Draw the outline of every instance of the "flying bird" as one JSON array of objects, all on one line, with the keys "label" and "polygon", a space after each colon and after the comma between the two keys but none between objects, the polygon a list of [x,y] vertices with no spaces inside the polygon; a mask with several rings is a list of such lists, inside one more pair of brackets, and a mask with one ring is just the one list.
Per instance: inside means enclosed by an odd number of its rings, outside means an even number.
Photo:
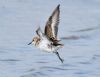
[{"label": "flying bird", "polygon": [[64,45],[59,42],[62,41],[57,38],[58,30],[59,21],[60,15],[60,3],[54,10],[50,17],[49,17],[47,22],[46,23],[45,28],[43,33],[40,27],[36,30],[37,37],[36,35],[33,39],[28,45],[32,44],[38,48],[47,52],[52,52],[56,54],[61,62],[63,63],[64,60],[61,58],[58,52],[58,49],[62,48]]}]

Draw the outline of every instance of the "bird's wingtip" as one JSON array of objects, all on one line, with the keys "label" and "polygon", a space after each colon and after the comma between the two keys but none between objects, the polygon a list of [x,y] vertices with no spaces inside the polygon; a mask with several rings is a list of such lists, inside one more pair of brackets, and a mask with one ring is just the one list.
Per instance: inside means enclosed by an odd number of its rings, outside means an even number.
[{"label": "bird's wingtip", "polygon": [[60,4],[58,4],[57,8],[61,7],[60,6]]}]

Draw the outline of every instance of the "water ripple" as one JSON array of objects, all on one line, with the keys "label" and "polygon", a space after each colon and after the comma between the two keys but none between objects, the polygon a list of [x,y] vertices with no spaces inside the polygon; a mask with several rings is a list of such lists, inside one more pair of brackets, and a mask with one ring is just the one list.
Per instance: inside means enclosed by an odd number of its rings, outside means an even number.
[{"label": "water ripple", "polygon": [[93,55],[92,60],[95,60],[100,59],[100,55]]},{"label": "water ripple", "polygon": [[14,59],[0,59],[0,61],[5,61],[9,62],[7,61],[12,62],[16,61],[20,61],[22,60]]},{"label": "water ripple", "polygon": [[44,77],[46,76],[47,77],[47,74],[40,72],[34,72],[24,75],[20,76],[23,77],[39,77],[43,76]]},{"label": "water ripple", "polygon": [[85,62],[77,62],[80,64],[91,64],[91,62],[87,62],[89,61]]},{"label": "water ripple", "polygon": [[81,35],[82,36],[71,35],[72,36],[61,37],[62,40],[73,40],[86,39],[90,37],[87,35],[83,35],[85,36]]},{"label": "water ripple", "polygon": [[99,26],[88,28],[75,31],[73,32],[80,32],[91,31],[98,29],[100,29],[100,24]]},{"label": "water ripple", "polygon": [[45,66],[40,68],[43,69],[50,69],[61,70],[67,70],[69,69],[62,68],[58,67],[60,68],[56,67],[53,67]]},{"label": "water ripple", "polygon": [[39,61],[35,62],[37,63],[44,64],[48,63],[49,62]]}]

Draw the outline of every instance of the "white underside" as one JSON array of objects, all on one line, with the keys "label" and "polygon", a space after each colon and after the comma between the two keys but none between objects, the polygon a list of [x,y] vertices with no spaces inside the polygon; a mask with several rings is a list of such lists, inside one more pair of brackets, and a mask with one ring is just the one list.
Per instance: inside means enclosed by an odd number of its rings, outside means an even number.
[{"label": "white underside", "polygon": [[42,50],[48,52],[55,52],[61,47],[59,46],[53,46],[51,45],[51,41],[50,41],[47,39],[42,39],[37,47]]}]

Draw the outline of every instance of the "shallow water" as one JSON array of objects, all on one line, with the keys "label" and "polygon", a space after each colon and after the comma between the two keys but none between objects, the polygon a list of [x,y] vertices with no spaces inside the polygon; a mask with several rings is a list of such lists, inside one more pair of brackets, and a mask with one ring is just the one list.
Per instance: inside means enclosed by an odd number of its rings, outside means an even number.
[{"label": "shallow water", "polygon": [[[100,38],[100,1],[98,0],[61,0],[63,1],[55,0],[49,0],[45,1],[35,0],[0,0],[0,51],[0,77],[100,77]],[[38,27],[39,25],[42,29],[45,25],[45,23],[55,7],[60,3],[61,4],[61,8],[60,6],[61,12],[59,28],[59,38],[63,39],[62,40],[62,43],[64,43],[64,47],[58,51],[63,59],[64,59],[64,63],[62,64],[59,60],[55,54],[43,52],[33,46],[29,46],[27,45],[31,40],[34,35],[35,37],[35,31]]]}]

